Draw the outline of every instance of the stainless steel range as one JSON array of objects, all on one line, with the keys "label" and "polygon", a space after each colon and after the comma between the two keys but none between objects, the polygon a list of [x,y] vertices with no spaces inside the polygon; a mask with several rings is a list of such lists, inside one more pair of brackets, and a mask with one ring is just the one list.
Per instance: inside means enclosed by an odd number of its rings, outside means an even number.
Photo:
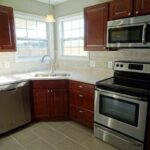
[{"label": "stainless steel range", "polygon": [[119,61],[114,62],[114,77],[101,81],[96,83],[95,97],[94,120],[94,135],[99,138],[121,149],[125,150],[129,149],[130,150],[142,150],[143,148],[145,137],[145,130],[147,113],[148,105],[148,101],[150,97],[150,63],[142,62],[135,62]]}]

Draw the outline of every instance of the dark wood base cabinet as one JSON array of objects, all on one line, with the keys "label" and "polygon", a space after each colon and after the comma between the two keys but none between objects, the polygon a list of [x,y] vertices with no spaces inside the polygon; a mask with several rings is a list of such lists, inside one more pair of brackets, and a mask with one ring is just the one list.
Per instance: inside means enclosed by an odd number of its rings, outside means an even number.
[{"label": "dark wood base cabinet", "polygon": [[38,121],[43,120],[67,120],[68,118],[69,107],[68,98],[68,80],[47,80],[49,81],[43,80],[32,81],[33,95],[33,100],[32,104],[33,111],[32,113],[33,119]]},{"label": "dark wood base cabinet", "polygon": [[84,83],[75,81],[70,81],[69,88],[70,92],[70,119],[77,122],[82,124],[90,128],[93,128],[94,116],[94,85]]}]

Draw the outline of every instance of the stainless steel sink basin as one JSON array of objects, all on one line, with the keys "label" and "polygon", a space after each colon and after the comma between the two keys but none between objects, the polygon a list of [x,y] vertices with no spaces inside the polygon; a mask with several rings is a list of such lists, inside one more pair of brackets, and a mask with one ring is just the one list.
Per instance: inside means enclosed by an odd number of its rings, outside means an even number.
[{"label": "stainless steel sink basin", "polygon": [[36,77],[67,77],[71,75],[67,73],[49,73],[51,74],[47,73],[37,73],[33,76]]}]

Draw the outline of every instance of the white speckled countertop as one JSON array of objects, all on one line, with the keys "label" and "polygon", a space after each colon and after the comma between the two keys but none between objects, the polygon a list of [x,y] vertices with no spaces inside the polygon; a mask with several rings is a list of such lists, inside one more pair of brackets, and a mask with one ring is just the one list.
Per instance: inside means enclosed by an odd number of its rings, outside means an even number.
[{"label": "white speckled countertop", "polygon": [[62,71],[57,71],[54,73],[67,73],[71,75],[66,77],[59,76],[55,77],[51,76],[45,77],[39,76],[41,77],[35,77],[35,74],[42,73],[50,73],[47,71],[37,71],[39,72],[34,72],[28,73],[18,74],[10,75],[0,76],[0,85],[8,84],[18,82],[32,80],[58,80],[65,79],[74,80],[87,83],[94,84],[98,81],[101,80],[105,79],[105,77],[95,77],[83,74],[75,73],[66,72]]}]

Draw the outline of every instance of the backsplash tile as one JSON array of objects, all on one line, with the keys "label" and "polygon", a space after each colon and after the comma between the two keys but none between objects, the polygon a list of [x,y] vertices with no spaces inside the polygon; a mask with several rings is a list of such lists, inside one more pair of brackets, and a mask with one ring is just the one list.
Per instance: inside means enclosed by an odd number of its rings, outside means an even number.
[{"label": "backsplash tile", "polygon": [[109,77],[113,75],[113,69],[109,69],[108,66],[108,62],[113,62],[117,60],[123,60],[140,61],[149,61],[150,63],[150,49],[121,49],[123,50],[115,51],[107,51],[93,52],[89,52],[90,58],[90,60],[95,60],[96,65],[95,66],[94,68],[91,68],[89,64],[89,61],[84,61],[62,60],[58,60],[57,63],[57,69],[69,71],[82,73],[90,76],[99,77],[97,76],[104,77]]}]

